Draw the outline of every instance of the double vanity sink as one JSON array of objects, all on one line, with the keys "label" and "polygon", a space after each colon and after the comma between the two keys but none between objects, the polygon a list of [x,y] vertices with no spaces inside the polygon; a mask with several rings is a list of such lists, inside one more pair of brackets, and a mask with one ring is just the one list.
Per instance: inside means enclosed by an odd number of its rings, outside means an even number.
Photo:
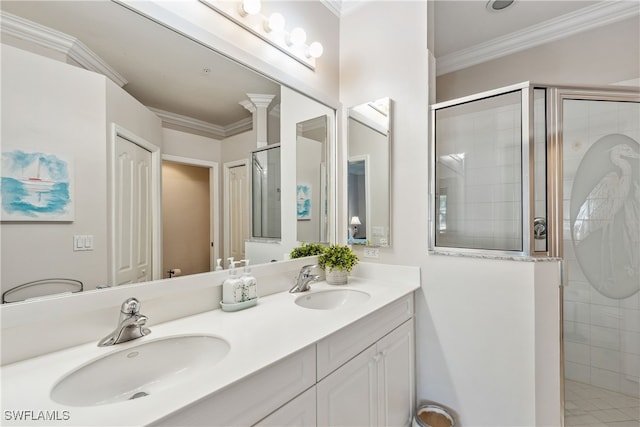
[{"label": "double vanity sink", "polygon": [[[211,369],[229,354],[230,343],[223,338],[211,335],[177,335],[147,341],[122,350],[116,351],[91,362],[64,376],[51,390],[51,400],[61,404],[71,406],[95,406],[136,399],[164,391],[196,379],[203,373]],[[294,303],[301,307],[319,310],[331,310],[342,309],[366,302],[371,296],[366,292],[354,289],[329,289],[304,293],[295,299]]]},{"label": "double vanity sink", "polygon": [[[66,420],[59,425],[149,425],[221,390],[309,346],[413,292],[419,285],[419,281],[397,282],[351,277],[349,285],[337,287],[321,282],[312,284],[311,291],[300,293],[281,292],[260,298],[257,306],[238,312],[211,311],[155,325],[150,321],[151,334],[134,340],[106,347],[98,347],[97,342],[102,332],[96,332],[96,341],[2,367],[3,393],[3,412],[30,409],[66,414]],[[5,420],[6,425],[32,425],[15,419]]]}]

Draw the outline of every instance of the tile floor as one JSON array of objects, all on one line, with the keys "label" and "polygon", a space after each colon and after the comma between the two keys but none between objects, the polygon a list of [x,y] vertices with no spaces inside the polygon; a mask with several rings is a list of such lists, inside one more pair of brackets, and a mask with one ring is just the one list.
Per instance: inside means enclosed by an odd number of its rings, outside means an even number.
[{"label": "tile floor", "polygon": [[640,399],[600,388],[594,386],[573,381],[565,380],[565,426],[570,427],[576,426],[605,427],[640,427]]}]

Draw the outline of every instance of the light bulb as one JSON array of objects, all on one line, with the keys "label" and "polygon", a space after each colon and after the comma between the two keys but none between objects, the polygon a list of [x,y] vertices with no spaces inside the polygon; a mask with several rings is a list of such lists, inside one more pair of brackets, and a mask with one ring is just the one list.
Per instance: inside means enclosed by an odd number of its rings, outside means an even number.
[{"label": "light bulb", "polygon": [[242,0],[240,9],[241,15],[245,16],[247,14],[254,15],[259,13],[261,9],[261,0]]},{"label": "light bulb", "polygon": [[289,35],[289,44],[292,45],[298,45],[296,46],[303,45],[306,41],[306,33],[302,28],[298,27],[297,27],[293,29]]},{"label": "light bulb", "polygon": [[307,51],[309,57],[318,58],[323,55],[323,47],[321,43],[316,41],[312,43],[311,43]]},{"label": "light bulb", "polygon": [[265,24],[265,31],[269,32],[273,31],[278,32],[283,30],[285,26],[285,20],[283,16],[279,13],[272,13],[269,17]]}]

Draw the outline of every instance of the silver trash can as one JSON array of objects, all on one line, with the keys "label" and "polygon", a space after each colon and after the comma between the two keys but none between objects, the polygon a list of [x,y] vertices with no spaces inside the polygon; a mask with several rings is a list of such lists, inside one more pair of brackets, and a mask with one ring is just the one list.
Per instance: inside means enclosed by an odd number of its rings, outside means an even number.
[{"label": "silver trash can", "polygon": [[413,422],[413,427],[455,427],[454,419],[450,412],[443,407],[433,404],[426,404],[418,407]]}]

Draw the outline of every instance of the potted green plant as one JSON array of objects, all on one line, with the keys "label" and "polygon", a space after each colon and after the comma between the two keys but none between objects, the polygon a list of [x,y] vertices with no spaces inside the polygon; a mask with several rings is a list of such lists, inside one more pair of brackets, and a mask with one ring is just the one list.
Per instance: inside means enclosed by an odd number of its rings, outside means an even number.
[{"label": "potted green plant", "polygon": [[319,255],[324,252],[325,246],[318,243],[302,243],[302,245],[293,249],[290,253],[290,258],[293,259],[305,257],[310,256]]},{"label": "potted green plant", "polygon": [[323,253],[318,256],[318,260],[320,267],[324,269],[326,273],[326,279],[327,283],[336,285],[348,283],[348,274],[357,263],[359,260],[357,256],[348,246],[336,245],[330,245],[324,249]]}]

